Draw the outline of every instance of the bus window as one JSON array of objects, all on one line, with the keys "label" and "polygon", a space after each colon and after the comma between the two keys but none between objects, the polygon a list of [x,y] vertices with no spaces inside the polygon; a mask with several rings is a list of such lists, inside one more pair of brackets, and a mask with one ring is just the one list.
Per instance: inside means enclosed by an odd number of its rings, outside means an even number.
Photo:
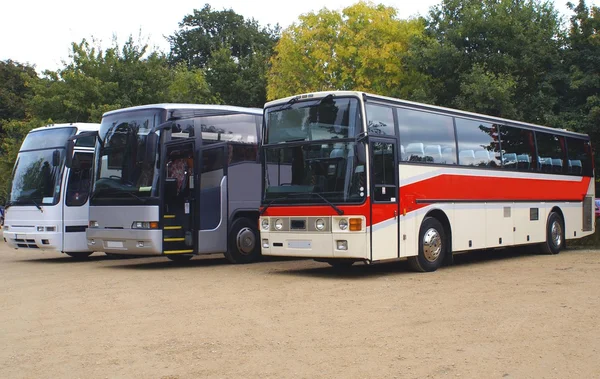
[{"label": "bus window", "polygon": [[567,172],[565,161],[565,141],[564,137],[542,132],[536,132],[539,166],[538,170],[547,173],[563,174]]},{"label": "bus window", "polygon": [[501,156],[499,147],[498,132],[498,125],[490,124],[479,121],[456,118],[456,126],[459,155],[459,164],[465,166],[494,167],[501,167]]},{"label": "bus window", "polygon": [[518,128],[503,126],[500,127],[501,142],[503,154],[504,168],[511,169],[515,169],[521,171],[533,171],[537,170],[537,158],[535,146],[535,141],[533,131]]},{"label": "bus window", "polygon": [[394,145],[391,143],[379,142],[375,142],[371,144],[373,160],[372,166],[373,168],[373,183],[374,201],[395,201],[397,194],[395,180],[396,167],[394,157]]},{"label": "bus window", "polygon": [[568,158],[567,173],[572,175],[587,176],[592,176],[592,171],[591,148],[589,142],[582,139],[567,137],[567,146]]},{"label": "bus window", "polygon": [[400,161],[435,163],[442,164],[456,164],[456,158],[455,141],[453,121],[451,117],[420,111],[402,108],[396,108],[399,130],[400,144]]},{"label": "bus window", "polygon": [[378,135],[388,135],[393,136],[396,134],[395,129],[393,115],[393,110],[391,107],[387,106],[372,104],[367,104],[366,106],[368,129],[369,134]]},{"label": "bus window", "polygon": [[87,202],[90,189],[93,154],[89,153],[75,152],[73,159],[74,164],[70,171],[67,183],[66,198],[66,206],[82,206]]}]

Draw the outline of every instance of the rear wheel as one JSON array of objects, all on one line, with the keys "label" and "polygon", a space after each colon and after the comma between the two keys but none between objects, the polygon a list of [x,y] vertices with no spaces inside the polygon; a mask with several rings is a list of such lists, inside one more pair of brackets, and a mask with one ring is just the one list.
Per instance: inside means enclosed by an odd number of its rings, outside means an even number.
[{"label": "rear wheel", "polygon": [[188,261],[194,256],[184,254],[182,255],[178,254],[176,255],[167,255],[168,259],[169,259],[172,261],[179,262],[183,262]]},{"label": "rear wheel", "polygon": [[426,217],[422,223],[419,232],[419,238],[418,255],[413,257],[409,257],[409,264],[413,270],[421,272],[431,272],[436,270],[442,265],[447,249],[445,232],[441,223],[436,219],[432,217]]},{"label": "rear wheel", "polygon": [[225,254],[225,256],[230,263],[241,264],[254,262],[259,260],[261,256],[259,241],[259,234],[256,220],[254,222],[247,218],[238,218],[233,223],[230,228],[228,244],[228,250]]},{"label": "rear wheel", "polygon": [[564,222],[561,216],[556,212],[551,212],[548,218],[547,224],[546,237],[546,241],[541,244],[541,250],[546,254],[558,254],[560,250],[564,248],[565,244],[565,237]]},{"label": "rear wheel", "polygon": [[80,260],[88,258],[92,253],[93,252],[66,252],[66,254],[73,258],[77,260]]}]

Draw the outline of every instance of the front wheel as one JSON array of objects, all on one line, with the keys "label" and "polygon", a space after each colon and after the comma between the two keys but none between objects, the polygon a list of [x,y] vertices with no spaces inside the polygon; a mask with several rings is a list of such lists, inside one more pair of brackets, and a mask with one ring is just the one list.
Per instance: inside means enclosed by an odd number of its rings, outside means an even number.
[{"label": "front wheel", "polygon": [[82,260],[87,258],[93,253],[91,252],[66,252],[67,256],[68,255],[74,259],[78,260]]},{"label": "front wheel", "polygon": [[413,257],[409,257],[409,264],[414,271],[423,272],[431,272],[436,270],[442,265],[447,249],[445,232],[441,223],[436,218],[430,217],[426,217],[422,223],[419,232],[419,236],[418,255]]},{"label": "front wheel", "polygon": [[228,249],[225,253],[225,256],[230,263],[239,264],[251,263],[259,260],[261,256],[259,241],[260,236],[257,227],[257,223],[255,220],[254,222],[247,218],[238,218],[232,224],[229,232]]},{"label": "front wheel", "polygon": [[540,245],[542,250],[545,254],[558,254],[560,250],[564,248],[565,244],[565,238],[564,223],[562,217],[556,212],[551,212],[548,218],[547,224],[546,237],[546,241]]}]

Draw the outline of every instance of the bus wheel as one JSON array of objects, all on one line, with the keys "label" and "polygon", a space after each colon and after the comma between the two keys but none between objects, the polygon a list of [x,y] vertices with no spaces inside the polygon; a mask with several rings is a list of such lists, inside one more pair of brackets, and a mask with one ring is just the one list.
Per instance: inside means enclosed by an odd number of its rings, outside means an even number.
[{"label": "bus wheel", "polygon": [[541,249],[543,253],[548,254],[558,254],[565,244],[565,238],[564,223],[560,215],[555,212],[551,212],[548,218],[547,225],[546,237],[546,241],[541,244]]},{"label": "bus wheel", "polygon": [[246,218],[237,218],[232,225],[229,234],[228,249],[225,253],[225,256],[230,263],[241,264],[254,262],[259,260],[261,254],[259,240],[259,233],[257,229],[257,222],[253,222]]},{"label": "bus wheel", "polygon": [[75,259],[80,260],[87,258],[93,253],[91,252],[66,252],[66,254]]},{"label": "bus wheel", "polygon": [[178,254],[176,255],[167,255],[167,258],[175,262],[183,262],[188,261],[193,257],[192,255],[182,254],[184,255]]},{"label": "bus wheel", "polygon": [[418,255],[413,257],[409,257],[409,264],[413,270],[421,272],[431,272],[436,270],[442,265],[447,248],[445,243],[446,241],[445,233],[442,225],[438,220],[432,217],[426,217],[422,223],[419,232],[419,236]]}]

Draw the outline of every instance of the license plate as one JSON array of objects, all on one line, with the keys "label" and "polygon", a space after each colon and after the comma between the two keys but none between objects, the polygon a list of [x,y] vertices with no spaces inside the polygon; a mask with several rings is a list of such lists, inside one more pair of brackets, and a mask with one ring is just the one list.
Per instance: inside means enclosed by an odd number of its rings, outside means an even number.
[{"label": "license plate", "polygon": [[288,248],[297,249],[311,249],[311,241],[293,240],[295,241],[288,241]]},{"label": "license plate", "polygon": [[122,241],[107,241],[106,243],[106,247],[109,248],[123,248],[123,246],[124,246]]}]

